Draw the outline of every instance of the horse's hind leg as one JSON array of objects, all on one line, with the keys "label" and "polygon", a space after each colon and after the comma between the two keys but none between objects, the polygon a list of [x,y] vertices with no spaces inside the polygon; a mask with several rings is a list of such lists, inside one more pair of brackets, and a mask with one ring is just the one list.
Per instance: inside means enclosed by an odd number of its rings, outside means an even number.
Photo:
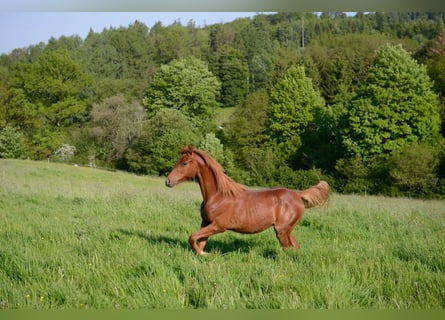
[{"label": "horse's hind leg", "polygon": [[291,241],[288,235],[288,234],[287,230],[278,228],[276,225],[275,228],[274,226],[276,236],[280,243],[282,247],[286,248],[290,246],[291,246]]},{"label": "horse's hind leg", "polygon": [[292,246],[293,247],[297,249],[299,249],[300,248],[298,243],[295,238],[294,238],[292,234],[292,230],[291,230],[288,235],[289,240]]},{"label": "horse's hind leg", "polygon": [[299,245],[293,236],[292,232],[295,227],[301,219],[303,215],[304,211],[304,205],[301,201],[297,202],[290,208],[279,211],[277,222],[274,226],[275,231],[276,235],[282,246],[282,247],[287,248],[292,247],[299,250]]},{"label": "horse's hind leg", "polygon": [[287,248],[292,247],[298,249],[299,249],[299,245],[297,241],[295,239],[292,234],[292,229],[287,229],[289,228],[284,229],[280,229],[275,226],[275,230],[276,236],[280,243],[283,248]]}]

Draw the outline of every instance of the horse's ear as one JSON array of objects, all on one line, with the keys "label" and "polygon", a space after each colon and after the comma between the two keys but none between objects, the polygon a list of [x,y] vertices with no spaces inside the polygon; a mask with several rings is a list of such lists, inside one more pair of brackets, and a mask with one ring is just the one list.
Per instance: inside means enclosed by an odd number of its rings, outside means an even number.
[{"label": "horse's ear", "polygon": [[186,153],[189,154],[193,153],[194,149],[194,147],[193,146],[189,144],[190,145],[184,146],[183,146],[181,151],[183,155],[184,154]]}]

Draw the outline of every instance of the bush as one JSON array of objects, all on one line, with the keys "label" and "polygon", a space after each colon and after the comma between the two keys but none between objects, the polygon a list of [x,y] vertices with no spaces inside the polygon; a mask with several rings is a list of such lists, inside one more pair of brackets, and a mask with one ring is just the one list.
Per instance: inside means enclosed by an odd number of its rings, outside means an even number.
[{"label": "bush", "polygon": [[438,151],[431,146],[419,143],[415,143],[407,146],[392,156],[389,162],[389,173],[394,182],[401,190],[409,193],[409,195],[421,195],[423,196],[431,193],[432,189],[436,187],[438,180],[436,173],[439,163],[439,156]]},{"label": "bush", "polygon": [[77,151],[76,147],[68,144],[63,144],[62,147],[55,151],[55,154],[60,161],[69,161],[74,156]]},{"label": "bush", "polygon": [[335,168],[340,175],[343,182],[340,187],[340,191],[346,193],[357,193],[361,194],[370,192],[374,187],[372,183],[369,179],[370,169],[359,155],[355,156],[355,157],[347,159],[339,159],[336,164]]},{"label": "bush", "polygon": [[277,168],[275,172],[275,178],[279,185],[285,187],[298,190],[303,190],[315,185],[319,182],[324,179],[323,175],[320,169],[300,170],[293,170],[287,166],[282,166]]},{"label": "bush", "polygon": [[366,161],[359,156],[345,160],[344,158],[337,161],[336,168],[339,175],[336,180],[338,184],[338,191],[345,193],[365,193],[392,196],[427,197],[427,198],[440,197],[444,195],[441,161],[441,156],[443,162],[444,150],[444,142],[440,142],[435,146],[423,143],[413,143],[404,147],[398,151],[393,153],[388,157],[375,157]]},{"label": "bush", "polygon": [[198,130],[188,118],[179,110],[162,108],[153,117],[146,122],[141,135],[135,143],[126,151],[120,164],[120,169],[127,169],[133,172],[144,174],[167,175],[174,166],[180,154],[181,146],[189,144],[196,145],[201,138]]},{"label": "bush", "polygon": [[5,126],[0,132],[0,158],[5,158],[22,159],[26,158],[27,153],[26,151],[27,149],[24,140],[23,134],[17,129],[10,126]]}]

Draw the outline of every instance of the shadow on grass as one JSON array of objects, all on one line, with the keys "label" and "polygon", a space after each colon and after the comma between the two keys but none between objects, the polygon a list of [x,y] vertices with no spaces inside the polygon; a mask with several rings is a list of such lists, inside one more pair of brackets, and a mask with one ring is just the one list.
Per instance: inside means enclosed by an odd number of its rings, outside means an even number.
[{"label": "shadow on grass", "polygon": [[155,235],[149,234],[143,231],[132,230],[122,229],[117,229],[113,232],[117,232],[123,235],[128,236],[135,236],[145,240],[150,243],[155,244],[166,244],[170,246],[178,246],[184,249],[189,249],[190,247],[186,241],[181,241],[180,239],[172,237]]},{"label": "shadow on grass", "polygon": [[[235,238],[228,240],[215,239],[211,237],[206,244],[205,251],[210,253],[223,254],[234,253],[236,252],[241,253],[248,253],[257,243],[250,241],[247,239]],[[142,231],[123,229],[117,229],[112,232],[128,236],[136,236],[145,240],[150,243],[155,244],[163,243],[175,247],[177,246],[187,250],[193,251],[188,242],[188,238],[181,239],[174,237],[162,235],[153,235]],[[276,251],[267,250],[263,255],[264,257],[275,258]]]}]

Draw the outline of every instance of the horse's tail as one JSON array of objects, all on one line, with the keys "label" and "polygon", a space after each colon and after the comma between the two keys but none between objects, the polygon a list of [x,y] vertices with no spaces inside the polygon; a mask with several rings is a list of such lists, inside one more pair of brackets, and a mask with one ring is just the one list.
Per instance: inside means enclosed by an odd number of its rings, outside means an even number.
[{"label": "horse's tail", "polygon": [[329,198],[329,193],[330,189],[329,185],[326,181],[322,180],[318,184],[300,192],[300,195],[303,201],[306,208],[311,208],[317,206],[322,206],[328,202]]}]

